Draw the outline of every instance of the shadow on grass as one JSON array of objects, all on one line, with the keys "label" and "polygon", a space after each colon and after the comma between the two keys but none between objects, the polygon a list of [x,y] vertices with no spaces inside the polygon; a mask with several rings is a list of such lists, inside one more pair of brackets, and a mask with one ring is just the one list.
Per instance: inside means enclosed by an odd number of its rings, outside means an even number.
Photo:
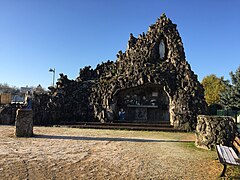
[{"label": "shadow on grass", "polygon": [[119,138],[101,137],[89,137],[71,136],[64,136],[46,135],[34,135],[33,139],[34,138],[41,139],[46,139],[63,140],[73,140],[90,141],[108,141],[125,142],[186,142],[184,143],[195,142],[193,141],[186,141],[166,139],[163,140],[159,139],[151,139],[133,138]]}]

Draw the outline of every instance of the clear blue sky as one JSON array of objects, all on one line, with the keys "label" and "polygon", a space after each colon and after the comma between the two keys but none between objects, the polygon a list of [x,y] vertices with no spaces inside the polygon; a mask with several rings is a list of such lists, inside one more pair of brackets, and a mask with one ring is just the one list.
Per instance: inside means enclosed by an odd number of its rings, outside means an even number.
[{"label": "clear blue sky", "polygon": [[198,1],[188,0],[82,0],[0,0],[0,83],[7,83],[12,86],[36,86],[40,84],[45,88],[52,84],[52,75],[48,70],[51,68],[56,68],[57,78],[59,73],[64,73],[71,79],[75,79],[79,73],[79,69],[90,64],[93,68],[99,63],[109,60],[116,60],[116,55],[119,50],[125,51],[128,39],[131,32],[136,36],[141,33],[147,31],[149,25],[153,24],[160,15],[164,12],[175,23],[182,38],[187,59],[191,66],[193,71],[198,75],[200,82],[203,77],[212,73],[229,79],[229,71],[235,71],[240,64],[240,0],[200,0]]}]

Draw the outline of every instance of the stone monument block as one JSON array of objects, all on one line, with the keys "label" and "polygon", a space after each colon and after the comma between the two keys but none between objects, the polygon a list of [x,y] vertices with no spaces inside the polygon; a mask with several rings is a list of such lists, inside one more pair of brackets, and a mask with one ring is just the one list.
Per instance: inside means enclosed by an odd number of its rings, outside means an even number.
[{"label": "stone monument block", "polygon": [[231,145],[236,133],[237,133],[237,127],[235,123],[233,118],[229,116],[214,116],[200,115],[197,117],[198,123],[197,121],[196,133],[196,137],[195,146],[207,149],[212,149],[218,144],[230,146]]},{"label": "stone monument block", "polygon": [[30,109],[18,109],[16,115],[16,120],[15,124],[16,128],[15,133],[16,137],[29,137],[33,136],[33,111]]}]

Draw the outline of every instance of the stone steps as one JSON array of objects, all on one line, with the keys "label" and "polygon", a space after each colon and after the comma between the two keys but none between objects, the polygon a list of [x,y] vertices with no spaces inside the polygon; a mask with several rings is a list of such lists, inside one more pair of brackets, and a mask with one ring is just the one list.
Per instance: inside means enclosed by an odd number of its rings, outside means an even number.
[{"label": "stone steps", "polygon": [[57,127],[61,127],[76,128],[80,128],[99,129],[111,129],[130,130],[139,130],[154,131],[158,131],[177,132],[184,132],[184,131],[176,129],[171,125],[169,123],[153,124],[134,123],[109,123],[91,122],[77,122],[79,123],[72,124],[68,123],[57,125],[54,126]]}]

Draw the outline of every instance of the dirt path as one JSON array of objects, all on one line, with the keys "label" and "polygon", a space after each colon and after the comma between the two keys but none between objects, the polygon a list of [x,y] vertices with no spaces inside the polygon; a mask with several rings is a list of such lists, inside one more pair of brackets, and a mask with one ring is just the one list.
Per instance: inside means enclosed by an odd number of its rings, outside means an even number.
[{"label": "dirt path", "polygon": [[175,133],[155,132],[133,131],[99,130],[59,128],[34,127],[34,132],[36,136],[32,138],[16,138],[13,136],[14,126],[0,126],[0,179],[100,179],[98,180],[107,179],[216,179],[220,172],[222,167],[216,159],[216,152],[198,149],[194,147],[192,142],[188,141],[194,141],[194,134],[190,133]]}]

